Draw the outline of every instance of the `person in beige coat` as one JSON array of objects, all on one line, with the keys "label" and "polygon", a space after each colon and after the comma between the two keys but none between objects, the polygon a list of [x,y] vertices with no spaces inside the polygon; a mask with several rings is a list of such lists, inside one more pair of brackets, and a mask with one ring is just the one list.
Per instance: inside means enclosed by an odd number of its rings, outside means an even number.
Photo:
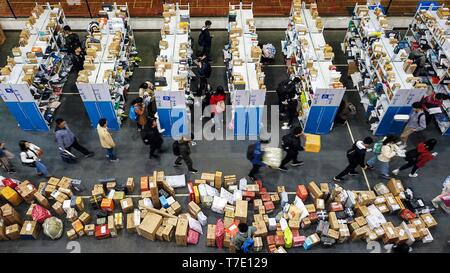
[{"label": "person in beige coat", "polygon": [[118,158],[116,157],[114,149],[116,145],[112,137],[107,128],[107,121],[105,118],[101,118],[98,123],[97,130],[99,137],[101,145],[107,152],[107,156],[111,162],[117,162]]},{"label": "person in beige coat", "polygon": [[372,169],[377,165],[382,177],[386,179],[390,179],[389,170],[389,163],[391,159],[398,155],[399,147],[395,144],[400,140],[395,136],[387,136],[383,141],[381,151],[381,153],[372,157],[367,163],[367,168]]}]

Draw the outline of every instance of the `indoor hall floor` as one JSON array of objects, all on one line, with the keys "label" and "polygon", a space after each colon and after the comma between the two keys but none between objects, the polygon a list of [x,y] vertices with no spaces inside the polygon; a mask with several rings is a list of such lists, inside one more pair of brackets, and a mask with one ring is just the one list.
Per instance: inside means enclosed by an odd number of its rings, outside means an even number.
[{"label": "indoor hall floor", "polygon": [[[251,167],[245,155],[246,147],[252,141],[197,141],[198,145],[192,147],[192,157],[195,168],[199,169],[199,174],[193,175],[188,173],[186,167],[172,167],[175,159],[171,152],[172,140],[166,137],[164,147],[168,150],[157,160],[148,160],[149,148],[143,144],[134,124],[128,121],[124,124],[119,132],[114,132],[113,136],[117,144],[119,163],[111,163],[106,160],[105,153],[100,146],[96,130],[91,128],[89,120],[75,86],[68,84],[65,88],[61,106],[56,116],[64,118],[83,144],[97,154],[92,158],[86,159],[82,158],[77,165],[67,165],[60,160],[56,148],[53,131],[46,133],[25,132],[18,128],[13,116],[9,113],[4,103],[0,102],[0,139],[5,140],[12,151],[18,155],[19,151],[17,143],[24,138],[42,147],[45,152],[43,159],[51,174],[57,177],[66,176],[82,180],[87,189],[82,194],[88,196],[93,185],[101,178],[114,177],[120,182],[124,182],[128,176],[138,180],[140,176],[151,174],[155,170],[164,170],[167,175],[186,173],[188,179],[199,178],[201,172],[222,171],[225,175],[235,174],[239,177],[246,176]],[[359,113],[349,121],[349,126],[336,126],[331,133],[322,137],[322,149],[320,153],[301,153],[299,159],[306,161],[303,167],[290,167],[286,173],[266,168],[261,170],[260,176],[266,188],[270,191],[276,191],[277,185],[284,185],[287,191],[294,191],[297,184],[311,181],[322,182],[329,181],[346,166],[345,153],[355,139],[360,139],[371,134],[363,115],[358,95],[346,79],[346,62],[339,45],[344,39],[345,30],[325,30],[325,40],[333,46],[336,57],[334,62],[338,70],[344,72],[343,79],[347,86],[346,99],[358,106]],[[152,242],[123,230],[117,238],[99,241],[92,238],[84,237],[78,240],[82,252],[225,252],[216,248],[206,248],[205,235],[201,236],[198,246],[179,247],[173,242]],[[442,183],[449,174],[448,165],[450,158],[449,139],[440,136],[438,129],[433,126],[425,132],[410,138],[410,148],[424,138],[435,137],[439,142],[436,149],[439,153],[439,157],[418,173],[421,175],[415,179],[408,178],[406,173],[399,176],[405,185],[414,189],[416,194],[428,202],[440,192]],[[135,71],[131,85],[129,101],[137,96],[138,87],[143,81],[154,78],[154,60],[158,51],[158,43],[160,36],[159,31],[135,31],[138,50],[142,59],[141,68]],[[259,42],[269,42],[277,46],[277,56],[274,63],[265,67],[268,105],[277,103],[275,90],[278,83],[287,77],[280,48],[280,42],[284,37],[284,30],[258,30]],[[1,242],[0,252],[69,252],[71,248],[65,235],[59,241],[51,241],[42,234],[38,241],[19,241]],[[418,243],[413,251],[420,252],[450,252],[448,244],[450,221],[448,216],[439,210],[435,215],[439,225],[432,231],[435,241],[429,244]],[[226,30],[214,30],[212,57],[213,73],[209,81],[214,89],[218,84],[226,87],[225,70],[222,50],[227,38]],[[341,183],[346,189],[364,190],[382,181],[373,172],[367,172],[367,182],[362,175],[349,178]],[[310,252],[369,252],[364,241],[338,244],[331,248],[314,247]],[[37,184],[41,179],[36,176],[33,169],[25,167],[16,158],[15,163],[19,172],[15,177],[19,179],[27,179]],[[0,47],[0,65],[4,65],[6,52],[10,52],[18,38],[18,32],[6,32],[7,38],[6,44]],[[209,223],[214,223],[219,215],[205,208]],[[185,196],[175,198],[186,208],[187,200]],[[195,53],[198,31],[193,31]],[[399,217],[389,217],[396,225],[400,224]],[[312,234],[316,228],[310,228],[303,232],[307,235]],[[306,252],[301,248],[294,248],[288,252]],[[398,166],[404,162],[400,159],[394,161],[393,166]],[[176,193],[185,194],[188,190],[182,187]],[[27,207],[21,204],[20,208],[23,216]],[[293,200],[294,195],[290,195],[288,199]]]}]

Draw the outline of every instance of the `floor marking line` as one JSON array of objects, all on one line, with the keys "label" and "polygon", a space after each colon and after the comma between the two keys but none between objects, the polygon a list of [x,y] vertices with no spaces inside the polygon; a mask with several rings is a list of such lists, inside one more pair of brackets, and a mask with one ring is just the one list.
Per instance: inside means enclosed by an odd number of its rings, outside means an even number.
[{"label": "floor marking line", "polygon": [[[353,143],[355,142],[355,138],[354,137],[350,126],[348,121],[346,122],[347,128]],[[366,174],[365,170],[361,168],[363,175],[363,176],[365,180],[369,191],[371,190],[371,188]]]}]

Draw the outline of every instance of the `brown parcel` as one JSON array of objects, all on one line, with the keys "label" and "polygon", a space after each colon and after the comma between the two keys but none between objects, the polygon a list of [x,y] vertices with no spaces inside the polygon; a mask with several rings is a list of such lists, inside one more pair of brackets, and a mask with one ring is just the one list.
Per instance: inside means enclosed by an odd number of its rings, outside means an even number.
[{"label": "brown parcel", "polygon": [[20,238],[20,226],[17,224],[13,224],[15,225],[10,225],[6,227],[5,232],[6,238],[7,236],[9,240],[16,240]]},{"label": "brown parcel", "polygon": [[149,240],[154,241],[156,237],[156,232],[161,225],[163,220],[163,217],[157,214],[153,213],[147,213],[147,214],[140,225],[139,224],[139,229],[142,236]]},{"label": "brown parcel", "polygon": [[123,213],[130,213],[132,212],[134,208],[133,204],[133,200],[132,199],[128,197],[129,198],[122,199],[120,202]]},{"label": "brown parcel", "polygon": [[89,224],[90,220],[91,222],[91,217],[87,212],[84,212],[79,216],[79,220],[85,225]]},{"label": "brown parcel", "polygon": [[95,225],[93,224],[89,224],[84,226],[84,231],[87,236],[93,236],[95,233]]},{"label": "brown parcel", "polygon": [[323,193],[314,181],[311,181],[308,185],[307,187],[309,192],[312,196],[314,199],[321,198],[322,198],[323,194]]},{"label": "brown parcel", "polygon": [[131,177],[127,179],[126,186],[128,193],[132,193],[133,192],[135,187],[134,178]]},{"label": "brown parcel", "polygon": [[237,200],[236,202],[235,219],[239,220],[241,224],[242,223],[246,223],[247,221],[248,203],[248,201],[242,200]]},{"label": "brown parcel", "polygon": [[50,209],[50,205],[47,199],[46,197],[45,199],[45,195],[44,197],[40,192],[35,192],[34,195],[35,199],[37,200],[39,204],[47,209]]},{"label": "brown parcel", "polygon": [[188,205],[188,210],[189,212],[193,218],[197,219],[197,216],[200,211],[201,213],[201,208],[193,201],[191,201]]},{"label": "brown parcel", "polygon": [[208,224],[207,231],[207,246],[210,247],[215,247],[215,235],[216,225],[210,224]]},{"label": "brown parcel", "polygon": [[39,227],[36,221],[25,221],[20,232],[20,235],[23,236],[31,236],[35,239],[38,239],[39,235]]},{"label": "brown parcel", "polygon": [[175,233],[176,244],[182,246],[187,246],[187,242],[188,226],[188,220],[184,218],[179,218],[177,224],[176,228]]},{"label": "brown parcel", "polygon": [[136,226],[134,220],[134,213],[128,213],[127,216],[127,222],[126,226],[128,234],[129,233],[136,233]]}]

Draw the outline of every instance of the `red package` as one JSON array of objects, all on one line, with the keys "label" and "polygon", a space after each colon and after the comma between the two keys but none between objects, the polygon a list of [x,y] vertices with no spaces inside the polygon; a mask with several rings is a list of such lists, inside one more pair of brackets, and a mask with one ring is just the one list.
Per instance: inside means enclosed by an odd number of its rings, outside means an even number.
[{"label": "red package", "polygon": [[238,232],[238,228],[239,220],[235,220],[229,227],[225,229],[225,232],[229,234],[230,234],[231,237],[234,237]]},{"label": "red package", "polygon": [[272,201],[268,201],[270,202],[264,202],[264,205],[266,213],[269,213],[275,209],[275,207]]},{"label": "red package", "polygon": [[42,224],[46,219],[52,217],[51,213],[46,209],[43,207],[39,205],[35,204],[32,211],[32,219],[37,222]]},{"label": "red package", "polygon": [[302,201],[306,201],[307,197],[308,197],[308,193],[307,188],[303,185],[298,185],[297,187],[296,194]]},{"label": "red package", "polygon": [[106,238],[110,237],[110,230],[107,228],[107,224],[102,224],[104,225],[99,225],[95,226],[95,235],[96,239],[106,239]]},{"label": "red package", "polygon": [[285,244],[284,236],[275,236],[275,244],[277,247],[282,246],[286,245]]},{"label": "red package", "polygon": [[268,194],[261,194],[261,198],[263,202],[266,202],[271,201],[270,195]]},{"label": "red package", "polygon": [[198,244],[200,234],[197,232],[191,229],[189,229],[187,239],[187,244],[195,245]]},{"label": "red package", "polygon": [[242,196],[244,200],[249,201],[250,201],[254,200],[256,195],[255,192],[245,191],[244,190]]},{"label": "red package", "polygon": [[261,187],[263,188],[260,188],[259,194],[262,195],[263,194],[267,194],[267,189],[265,187]]},{"label": "red package", "polygon": [[306,238],[305,236],[293,236],[293,247],[299,247],[303,246],[304,242],[305,242]]},{"label": "red package", "polygon": [[318,217],[317,213],[313,212],[315,213],[310,213],[308,217],[312,223],[316,222],[318,219]]},{"label": "red package", "polygon": [[411,211],[407,209],[403,209],[400,214],[400,217],[405,220],[408,221],[413,219],[416,218],[416,214]]},{"label": "red package", "polygon": [[2,184],[3,183],[5,187],[8,186],[13,189],[15,189],[18,185],[17,183],[10,178],[6,178],[2,180]]},{"label": "red package", "polygon": [[300,230],[291,230],[292,235],[293,237],[298,236],[300,236],[299,231]]},{"label": "red package", "polygon": [[195,201],[195,196],[193,187],[193,183],[192,182],[188,182],[187,185],[188,185],[189,197],[189,202],[192,201],[196,202]]},{"label": "red package", "polygon": [[266,237],[267,243],[269,245],[275,245],[275,235],[269,235]]},{"label": "red package", "polygon": [[223,244],[225,233],[224,228],[224,224],[222,219],[218,219],[216,223],[215,235],[216,237],[216,246],[221,249],[222,247],[223,249]]},{"label": "red package", "polygon": [[259,186],[259,189],[263,188],[262,183],[263,182],[259,179],[258,179],[255,181],[258,186]]},{"label": "red package", "polygon": [[344,209],[341,203],[336,202],[332,202],[329,207],[329,211],[334,212],[343,211]]}]

